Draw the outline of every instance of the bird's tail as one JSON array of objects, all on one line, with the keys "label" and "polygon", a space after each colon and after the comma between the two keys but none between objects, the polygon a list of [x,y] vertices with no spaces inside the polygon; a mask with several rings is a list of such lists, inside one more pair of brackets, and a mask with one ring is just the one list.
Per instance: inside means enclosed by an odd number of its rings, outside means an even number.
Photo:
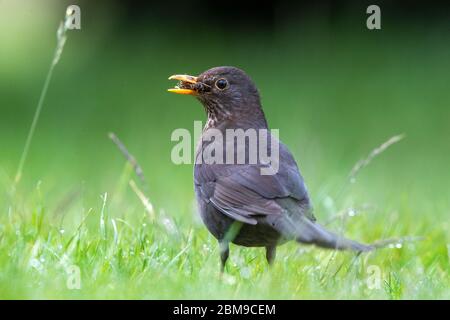
[{"label": "bird's tail", "polygon": [[272,225],[281,233],[288,238],[297,240],[297,242],[316,245],[320,247],[338,250],[351,250],[359,252],[362,252],[374,250],[377,246],[363,244],[338,235],[328,230],[324,227],[317,223],[312,221],[306,217],[302,216],[294,221],[289,217],[282,219],[280,219]]},{"label": "bird's tail", "polygon": [[306,237],[301,234],[296,237],[296,241],[302,243],[309,243],[314,244],[320,247],[338,250],[351,250],[359,252],[366,252],[375,249],[375,247],[367,244],[363,244],[336,234],[330,231],[329,231],[319,224],[309,221],[309,223],[306,223],[306,228],[309,229],[309,233]]}]

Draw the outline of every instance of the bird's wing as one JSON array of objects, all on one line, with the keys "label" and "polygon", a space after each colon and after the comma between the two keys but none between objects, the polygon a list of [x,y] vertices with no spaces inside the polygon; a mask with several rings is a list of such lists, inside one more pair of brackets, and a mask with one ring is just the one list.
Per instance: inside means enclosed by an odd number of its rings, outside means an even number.
[{"label": "bird's wing", "polygon": [[[223,213],[238,221],[251,224],[258,223],[254,216],[279,214],[283,214],[285,207],[276,201],[280,199],[291,199],[296,202],[309,204],[307,190],[294,160],[288,149],[280,143],[280,155],[279,168],[276,174],[270,175],[261,175],[262,165],[236,165],[196,164],[194,177],[196,185],[203,197]],[[313,220],[313,215],[307,212],[301,212]]]},{"label": "bird's wing", "polygon": [[225,214],[239,221],[252,224],[256,224],[254,217],[258,215],[281,214],[283,209],[275,202],[271,199],[264,198],[256,192],[246,187],[237,181],[236,176],[232,175],[230,176],[221,178],[216,181],[213,195],[209,199],[215,207]]}]

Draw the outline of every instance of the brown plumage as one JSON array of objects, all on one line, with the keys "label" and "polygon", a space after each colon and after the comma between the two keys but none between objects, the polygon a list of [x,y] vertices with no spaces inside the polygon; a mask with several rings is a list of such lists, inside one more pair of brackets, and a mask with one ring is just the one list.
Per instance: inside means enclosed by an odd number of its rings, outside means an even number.
[{"label": "brown plumage", "polygon": [[[267,260],[270,264],[275,256],[276,246],[290,240],[308,244],[314,244],[321,247],[342,250],[368,251],[374,247],[356,242],[337,235],[327,230],[317,222],[312,213],[311,205],[307,190],[294,158],[286,146],[279,141],[279,168],[275,175],[262,175],[260,169],[266,165],[260,162],[251,164],[247,155],[245,164],[207,164],[203,158],[205,149],[220,141],[208,138],[214,128],[225,135],[226,129],[268,129],[267,122],[261,106],[259,93],[252,80],[240,69],[233,67],[218,67],[206,71],[197,77],[174,75],[170,78],[180,80],[178,88],[169,90],[178,93],[195,95],[203,105],[208,116],[208,120],[197,148],[194,170],[194,181],[196,196],[201,217],[207,228],[219,240],[221,251],[222,271],[229,254],[229,243],[250,247],[265,247]],[[244,149],[248,151],[249,146],[247,141]],[[224,159],[227,149],[223,146]]]}]

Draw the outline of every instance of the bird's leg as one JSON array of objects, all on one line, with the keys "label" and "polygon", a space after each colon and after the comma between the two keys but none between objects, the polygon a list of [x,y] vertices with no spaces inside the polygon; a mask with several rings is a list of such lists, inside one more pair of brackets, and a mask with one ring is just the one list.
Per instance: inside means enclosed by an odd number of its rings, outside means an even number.
[{"label": "bird's leg", "polygon": [[226,262],[229,256],[229,244],[227,241],[223,241],[223,240],[219,242],[220,253],[221,263],[221,273],[225,272],[224,271]]},{"label": "bird's leg", "polygon": [[270,266],[271,265],[272,265],[276,255],[276,246],[274,245],[268,245],[270,246],[266,246],[266,258]]}]

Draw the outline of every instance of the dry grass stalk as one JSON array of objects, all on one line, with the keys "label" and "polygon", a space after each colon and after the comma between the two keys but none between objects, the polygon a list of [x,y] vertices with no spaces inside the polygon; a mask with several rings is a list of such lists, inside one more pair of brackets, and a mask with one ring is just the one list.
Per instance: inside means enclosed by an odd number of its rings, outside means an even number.
[{"label": "dry grass stalk", "polygon": [[405,136],[404,134],[400,134],[402,135],[397,135],[392,137],[378,147],[372,150],[370,154],[365,158],[357,162],[352,169],[349,175],[349,179],[352,184],[356,181],[356,177],[359,172],[364,168],[370,164],[370,163],[374,158],[382,153],[391,146],[396,143],[402,140]]},{"label": "dry grass stalk", "polygon": [[138,187],[134,181],[135,180],[130,180],[129,184],[132,189],[141,201],[144,206],[145,209],[149,215],[151,220],[154,221],[155,219],[155,214],[153,206],[149,199],[145,196],[145,195]]},{"label": "dry grass stalk", "polygon": [[31,143],[42,109],[43,105],[53,73],[55,67],[59,61],[63,51],[64,45],[67,39],[67,31],[69,26],[70,18],[71,17],[70,13],[66,12],[65,20],[61,22],[57,31],[57,44],[52,61],[43,86],[35,113],[33,117],[32,123],[29,130],[25,144],[21,157],[19,161],[19,165],[15,176],[14,183],[14,189],[17,184],[20,180],[22,176],[23,169],[28,153]]},{"label": "dry grass stalk", "polygon": [[147,185],[145,177],[143,171],[141,167],[135,158],[128,150],[124,144],[121,141],[115,134],[111,132],[108,136],[118,148],[130,164],[132,165],[133,169],[143,185],[145,190],[147,191]]}]

